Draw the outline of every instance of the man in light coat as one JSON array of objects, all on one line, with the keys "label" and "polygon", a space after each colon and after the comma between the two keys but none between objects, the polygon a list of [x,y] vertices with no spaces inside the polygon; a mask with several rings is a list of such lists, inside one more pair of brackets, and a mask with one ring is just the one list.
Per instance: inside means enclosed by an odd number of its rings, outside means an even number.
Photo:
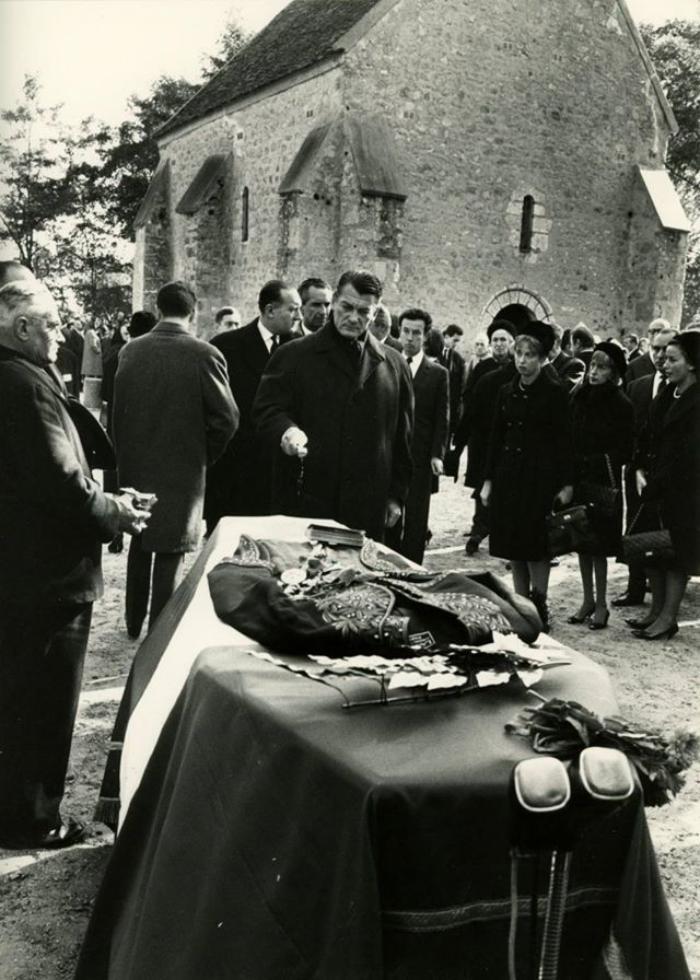
[{"label": "man in light coat", "polygon": [[185,553],[195,550],[200,544],[207,467],[219,458],[238,427],[239,413],[229,386],[225,360],[217,349],[190,334],[196,310],[196,297],[190,288],[180,281],[163,285],[156,298],[161,319],[151,332],[130,342],[121,352],[114,387],[113,427],[120,485],[136,487],[157,497],[150,524],[144,534],[131,540],[127,566],[126,609],[127,630],[133,639],[138,636],[147,611],[152,563],[153,575],[149,623],[151,627],[180,580]]}]

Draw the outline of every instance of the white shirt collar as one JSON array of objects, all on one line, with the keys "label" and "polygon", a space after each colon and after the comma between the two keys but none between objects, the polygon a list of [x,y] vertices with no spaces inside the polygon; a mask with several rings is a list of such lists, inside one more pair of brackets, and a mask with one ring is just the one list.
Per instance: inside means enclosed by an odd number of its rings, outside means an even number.
[{"label": "white shirt collar", "polygon": [[[422,362],[425,353],[421,350],[416,354],[412,355],[412,359],[409,365],[409,369],[413,377],[415,378],[417,372]],[[403,356],[407,358],[407,354]]]},{"label": "white shirt collar", "polygon": [[260,335],[266,346],[269,352],[272,348],[273,336],[272,332],[267,329],[262,322],[261,318],[258,317],[257,324]]}]

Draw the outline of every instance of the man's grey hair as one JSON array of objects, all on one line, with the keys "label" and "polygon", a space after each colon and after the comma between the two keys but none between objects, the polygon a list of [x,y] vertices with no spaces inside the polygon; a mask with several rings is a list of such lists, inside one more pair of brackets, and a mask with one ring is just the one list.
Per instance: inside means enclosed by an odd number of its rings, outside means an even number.
[{"label": "man's grey hair", "polygon": [[37,280],[22,279],[7,283],[0,288],[0,324],[8,326],[18,312],[32,297],[41,296],[51,299],[51,294],[45,285]]}]

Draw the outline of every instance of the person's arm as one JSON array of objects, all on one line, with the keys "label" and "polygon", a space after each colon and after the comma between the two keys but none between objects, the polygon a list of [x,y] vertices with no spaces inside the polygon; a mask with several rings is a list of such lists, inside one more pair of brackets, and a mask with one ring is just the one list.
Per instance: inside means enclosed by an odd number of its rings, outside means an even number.
[{"label": "person's arm", "polygon": [[431,467],[434,475],[442,475],[443,462],[446,450],[449,431],[450,413],[449,377],[447,371],[442,368],[438,382],[434,406],[434,414],[433,437],[431,451]]},{"label": "person's arm", "polygon": [[497,394],[487,443],[485,447],[485,460],[483,474],[483,481],[480,493],[481,500],[484,506],[488,506],[490,498],[493,478],[505,437],[505,430],[502,407],[505,396],[505,386],[501,386]]},{"label": "person's arm", "polygon": [[226,363],[222,353],[216,351],[200,358],[200,385],[204,405],[207,447],[207,465],[212,465],[222,454],[237,430],[240,418],[240,414],[229,385]]},{"label": "person's arm", "polygon": [[12,462],[18,485],[22,487],[25,498],[38,508],[54,515],[55,519],[84,530],[103,541],[108,541],[121,530],[132,531],[136,522],[136,512],[130,502],[122,497],[104,493],[98,483],[84,473],[81,462],[67,431],[65,417],[55,396],[41,384],[18,388],[14,393],[12,408],[17,420],[16,429],[22,433],[23,441]]},{"label": "person's arm", "polygon": [[555,496],[555,500],[564,507],[572,501],[573,495],[574,464],[571,425],[571,413],[569,396],[566,390],[561,386],[556,386],[553,390],[552,418],[554,427],[553,432],[553,449],[559,490]]},{"label": "person's arm", "polygon": [[299,449],[306,447],[306,435],[299,426],[296,414],[295,395],[296,353],[293,345],[280,347],[269,360],[258,387],[252,409],[253,425],[262,439],[275,451],[281,450],[290,455],[296,455]]},{"label": "person's arm", "polygon": [[413,470],[413,462],[411,450],[414,420],[414,393],[410,370],[401,357],[398,361],[398,412],[397,425],[393,442],[392,471],[389,489],[389,503],[401,508],[406,501]]}]

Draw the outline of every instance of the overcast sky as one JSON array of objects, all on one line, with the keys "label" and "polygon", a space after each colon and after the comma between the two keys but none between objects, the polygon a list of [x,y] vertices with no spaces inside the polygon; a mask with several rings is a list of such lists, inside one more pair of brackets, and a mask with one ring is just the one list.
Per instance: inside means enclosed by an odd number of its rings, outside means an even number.
[{"label": "overcast sky", "polygon": [[[215,51],[217,39],[231,11],[244,26],[257,31],[286,5],[287,0],[107,0],[0,0],[0,107],[9,107],[18,99],[24,74],[38,74],[42,87],[43,102],[51,104],[65,103],[64,118],[74,122],[90,114],[114,124],[124,119],[128,95],[147,93],[153,81],[162,74],[179,75],[195,81],[198,77],[202,53]],[[634,18],[657,23],[677,17],[700,20],[700,0],[627,0]]]}]

